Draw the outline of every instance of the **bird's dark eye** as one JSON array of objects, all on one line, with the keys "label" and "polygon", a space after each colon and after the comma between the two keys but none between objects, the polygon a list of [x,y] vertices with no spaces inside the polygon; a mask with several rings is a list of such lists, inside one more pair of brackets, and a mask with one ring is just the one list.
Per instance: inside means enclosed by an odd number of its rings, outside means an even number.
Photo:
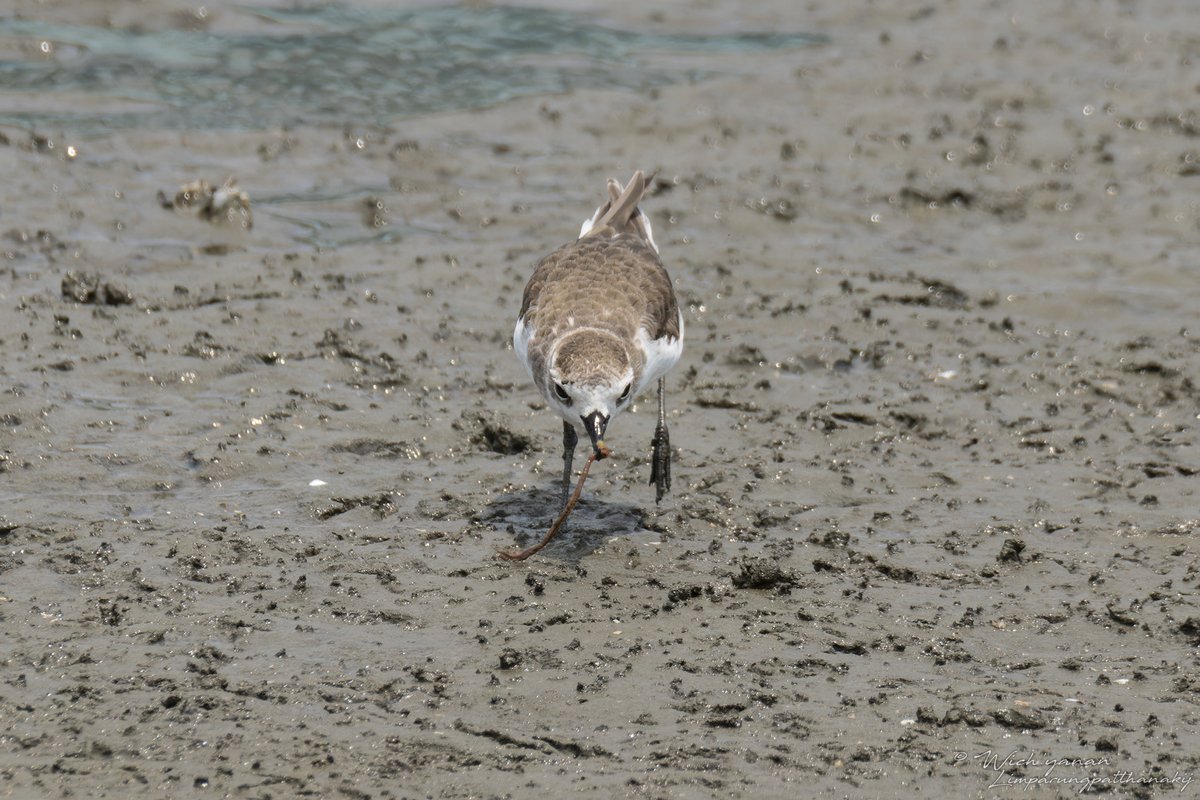
[{"label": "bird's dark eye", "polygon": [[617,402],[623,402],[629,397],[632,387],[632,383],[626,385]]},{"label": "bird's dark eye", "polygon": [[559,400],[569,405],[572,401],[570,396],[562,385],[556,382],[554,385],[554,392]]}]

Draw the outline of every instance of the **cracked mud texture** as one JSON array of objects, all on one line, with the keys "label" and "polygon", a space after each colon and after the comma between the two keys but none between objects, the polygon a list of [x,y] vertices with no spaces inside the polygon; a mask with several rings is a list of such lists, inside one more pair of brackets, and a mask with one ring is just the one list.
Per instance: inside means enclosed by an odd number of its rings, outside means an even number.
[{"label": "cracked mud texture", "polygon": [[[1078,796],[1079,784],[998,785],[1047,773],[1034,763],[990,770],[982,755],[1078,760],[1052,771],[1118,797],[1195,796],[1200,769],[1200,611],[1195,537],[1200,527],[1199,100],[1193,5],[1062,2],[1017,5],[852,3],[806,8],[767,2],[737,17],[718,7],[595,5],[591,17],[611,27],[695,32],[792,27],[830,37],[822,47],[713,58],[714,78],[640,93],[594,89],[400,121],[393,126],[198,133],[128,130],[82,139],[65,130],[3,129],[0,303],[0,797],[663,797]],[[495,552],[536,541],[557,513],[561,426],[530,387],[509,343],[522,286],[537,258],[570,238],[602,198],[605,178],[658,169],[646,208],[686,313],[687,349],[668,383],[675,489],[657,509],[647,483],[655,407],[648,395],[609,429],[614,456],[595,467],[567,531],[526,564],[500,563]],[[189,181],[235,175],[254,205],[254,228],[208,223],[154,199]],[[137,22],[151,28],[179,24],[185,5],[157,2]],[[317,248],[302,236],[323,226],[362,232]]]}]

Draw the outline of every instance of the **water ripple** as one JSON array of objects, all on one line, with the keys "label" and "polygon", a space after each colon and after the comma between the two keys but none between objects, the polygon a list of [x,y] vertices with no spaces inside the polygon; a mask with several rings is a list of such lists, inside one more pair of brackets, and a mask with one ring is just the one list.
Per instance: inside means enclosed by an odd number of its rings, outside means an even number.
[{"label": "water ripple", "polygon": [[[0,61],[0,85],[10,100],[8,110],[0,111],[0,122],[25,126],[64,126],[79,131],[133,127],[180,129],[257,129],[301,123],[346,122],[385,124],[399,117],[493,105],[521,96],[599,87],[639,90],[674,82],[700,79],[710,72],[698,66],[648,66],[649,56],[757,52],[800,47],[823,40],[801,32],[692,36],[620,30],[598,26],[579,16],[551,10],[499,6],[483,8],[361,9],[337,5],[303,10],[252,9],[251,13],[280,27],[280,34],[218,34],[175,30],[143,32],[0,18],[0,39],[53,43],[52,56]],[[98,102],[80,102],[81,94]]]}]

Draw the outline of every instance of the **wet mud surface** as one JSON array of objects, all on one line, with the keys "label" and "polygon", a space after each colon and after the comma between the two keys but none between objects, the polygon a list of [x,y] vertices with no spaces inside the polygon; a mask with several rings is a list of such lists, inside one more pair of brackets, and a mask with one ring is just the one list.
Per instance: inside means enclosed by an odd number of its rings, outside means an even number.
[{"label": "wet mud surface", "polygon": [[[818,48],[717,57],[718,77],[639,92],[588,90],[362,128],[316,126],[234,133],[130,130],[81,140],[65,130],[3,129],[0,301],[0,719],[0,796],[17,797],[645,797],[948,796],[1195,796],[1200,775],[1200,622],[1195,535],[1200,527],[1200,336],[1195,325],[1200,131],[1191,7],[1050,3],[1020,11],[950,2],[914,14],[903,4],[856,3],[804,14],[795,27],[830,37]],[[502,563],[495,553],[537,541],[557,514],[560,424],[531,389],[509,343],[521,289],[537,257],[571,238],[602,197],[605,177],[658,169],[647,211],[686,314],[686,353],[668,381],[675,487],[659,508],[647,483],[655,407],[649,395],[609,427],[613,458],[596,464],[567,530],[528,563]],[[722,28],[718,13],[619,6],[595,14],[606,25],[690,33]],[[232,174],[248,196],[254,219],[160,202],[194,180],[218,186]],[[737,25],[762,30],[785,6],[764,5]],[[175,25],[173,6],[143,24]]]}]

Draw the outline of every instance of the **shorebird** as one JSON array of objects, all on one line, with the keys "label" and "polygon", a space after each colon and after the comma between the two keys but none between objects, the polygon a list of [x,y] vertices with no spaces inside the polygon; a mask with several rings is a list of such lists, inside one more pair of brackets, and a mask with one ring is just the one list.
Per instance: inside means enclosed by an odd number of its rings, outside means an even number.
[{"label": "shorebird", "polygon": [[653,383],[658,382],[658,421],[652,444],[651,480],[657,504],[671,487],[671,456],[665,404],[665,374],[676,364],[683,350],[684,322],[667,272],[662,264],[649,219],[637,206],[646,190],[646,176],[639,169],[625,186],[613,179],[607,180],[608,199],[583,223],[578,239],[555,250],[538,263],[524,290],[522,305],[514,333],[514,349],[548,406],[563,418],[563,457],[562,496],[565,507],[571,483],[572,462],[580,431],[588,437],[598,460],[608,454],[603,439],[611,421]]}]

